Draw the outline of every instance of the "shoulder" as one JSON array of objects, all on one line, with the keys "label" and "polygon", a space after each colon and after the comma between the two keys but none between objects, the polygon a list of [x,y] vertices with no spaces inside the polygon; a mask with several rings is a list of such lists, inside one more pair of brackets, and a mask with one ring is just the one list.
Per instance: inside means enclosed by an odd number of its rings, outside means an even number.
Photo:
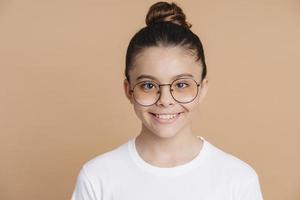
[{"label": "shoulder", "polygon": [[250,164],[231,154],[215,146],[208,142],[207,141],[208,148],[211,154],[210,158],[209,156],[210,163],[212,163],[212,168],[216,170],[223,175],[225,175],[229,177],[234,178],[238,180],[242,179],[246,181],[249,181],[257,178],[257,174],[255,170]]},{"label": "shoulder", "polygon": [[89,177],[99,178],[101,177],[103,178],[108,175],[111,171],[116,169],[121,166],[121,162],[122,164],[126,159],[128,153],[127,150],[128,150],[127,143],[124,143],[111,150],[94,157],[91,159],[85,162],[82,167],[82,171]]},{"label": "shoulder", "polygon": [[72,200],[79,199],[102,199],[102,195],[104,191],[111,191],[111,186],[112,188],[114,182],[110,178],[112,173],[111,170],[115,171],[121,166],[119,162],[123,162],[122,159],[126,153],[126,142],[112,150],[99,155],[89,160],[83,164],[79,173],[77,180],[76,186],[73,193]]}]

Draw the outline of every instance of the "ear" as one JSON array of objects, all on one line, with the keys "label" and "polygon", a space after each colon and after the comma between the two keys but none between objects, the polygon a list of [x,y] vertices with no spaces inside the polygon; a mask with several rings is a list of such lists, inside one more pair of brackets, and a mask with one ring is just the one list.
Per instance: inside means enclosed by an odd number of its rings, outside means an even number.
[{"label": "ear", "polygon": [[204,78],[201,83],[199,90],[199,103],[202,102],[207,93],[208,89],[208,79],[206,78]]},{"label": "ear", "polygon": [[132,105],[133,102],[132,95],[131,91],[130,84],[126,78],[125,78],[123,82],[124,91],[127,98],[129,100]]}]

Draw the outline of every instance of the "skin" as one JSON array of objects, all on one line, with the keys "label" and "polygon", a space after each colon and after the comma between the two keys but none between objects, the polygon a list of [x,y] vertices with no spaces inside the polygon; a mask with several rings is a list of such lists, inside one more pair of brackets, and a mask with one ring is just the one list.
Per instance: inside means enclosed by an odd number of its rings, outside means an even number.
[{"label": "skin", "polygon": [[[129,73],[131,84],[125,78],[124,83],[124,90],[126,96],[132,105],[138,118],[142,121],[142,127],[140,133],[136,139],[136,147],[139,154],[145,161],[152,165],[160,167],[172,167],[189,162],[197,156],[201,150],[204,142],[198,138],[192,133],[191,122],[200,104],[206,95],[208,88],[208,81],[206,78],[202,80],[198,95],[194,101],[185,104],[181,104],[175,101],[171,95],[168,86],[161,87],[161,96],[157,103],[151,106],[147,107],[142,106],[136,103],[130,91],[131,88],[135,83],[146,80],[154,80],[147,78],[136,81],[136,78],[142,74],[154,76],[159,84],[164,84],[171,83],[175,76],[187,73],[193,75],[194,80],[199,83],[201,79],[202,68],[200,62],[195,60],[193,56],[181,47],[161,47],[152,47],[144,49],[136,58],[133,66]],[[181,113],[178,119],[173,124],[161,124],[155,121],[151,113]]]}]

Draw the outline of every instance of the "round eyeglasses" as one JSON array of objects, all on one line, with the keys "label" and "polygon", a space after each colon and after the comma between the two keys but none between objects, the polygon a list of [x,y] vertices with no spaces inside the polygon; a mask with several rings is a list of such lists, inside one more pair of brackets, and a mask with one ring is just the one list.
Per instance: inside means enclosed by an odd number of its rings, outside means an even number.
[{"label": "round eyeglasses", "polygon": [[143,106],[150,106],[156,104],[159,99],[160,99],[161,93],[160,87],[163,86],[169,86],[171,95],[176,102],[181,103],[187,103],[191,102],[197,97],[198,93],[199,87],[201,84],[196,82],[194,79],[188,78],[179,78],[181,79],[176,79],[170,84],[159,84],[153,81],[142,81],[134,85],[133,89],[131,89],[134,98],[137,103]]}]

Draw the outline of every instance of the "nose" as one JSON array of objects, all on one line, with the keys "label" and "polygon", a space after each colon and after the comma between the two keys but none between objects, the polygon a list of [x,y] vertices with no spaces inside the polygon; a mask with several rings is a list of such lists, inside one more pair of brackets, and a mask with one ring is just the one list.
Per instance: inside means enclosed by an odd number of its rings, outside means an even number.
[{"label": "nose", "polygon": [[[165,106],[174,105],[176,103],[174,99],[171,94],[170,89],[170,85],[161,85],[160,88],[160,96],[156,104],[160,106]],[[166,87],[163,87],[164,86]]]}]

